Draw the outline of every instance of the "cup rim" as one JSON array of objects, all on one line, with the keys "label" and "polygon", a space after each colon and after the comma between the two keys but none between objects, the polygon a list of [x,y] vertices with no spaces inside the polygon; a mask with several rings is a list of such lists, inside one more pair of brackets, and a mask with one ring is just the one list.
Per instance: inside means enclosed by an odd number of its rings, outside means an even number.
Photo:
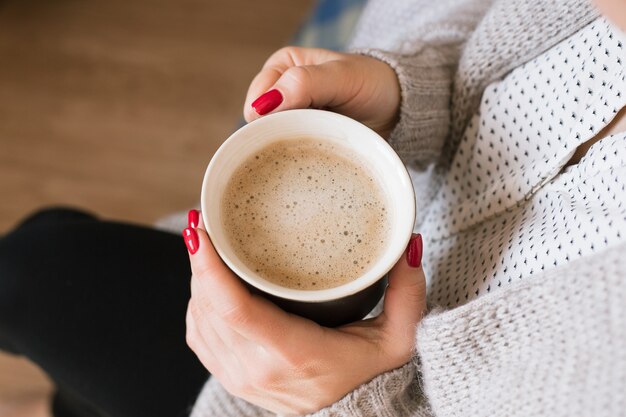
[{"label": "cup rim", "polygon": [[401,167],[400,173],[410,195],[407,199],[410,205],[409,209],[411,216],[410,225],[407,229],[402,248],[406,248],[413,231],[415,220],[415,195],[410,176],[406,167],[399,157],[387,142],[373,130],[359,122],[346,116],[329,111],[313,109],[295,109],[274,113],[255,120],[238,129],[228,137],[214,154],[209,163],[204,175],[201,191],[201,205],[204,224],[207,232],[217,253],[225,264],[240,278],[253,287],[277,297],[302,302],[324,302],[343,298],[357,293],[374,284],[385,276],[398,261],[404,252],[404,249],[398,251],[393,260],[384,266],[385,272],[378,276],[370,277],[366,280],[364,275],[340,286],[317,290],[302,290],[284,287],[269,282],[260,277],[250,277],[239,267],[238,263],[244,263],[240,259],[232,260],[223,248],[219,239],[215,239],[216,232],[212,228],[207,216],[206,203],[209,193],[207,186],[219,160],[229,147],[233,146],[241,138],[245,138],[251,130],[255,129],[262,124],[267,124],[277,122],[281,119],[304,113],[310,115],[316,113],[369,131],[369,138],[379,142],[394,161],[394,165]]}]

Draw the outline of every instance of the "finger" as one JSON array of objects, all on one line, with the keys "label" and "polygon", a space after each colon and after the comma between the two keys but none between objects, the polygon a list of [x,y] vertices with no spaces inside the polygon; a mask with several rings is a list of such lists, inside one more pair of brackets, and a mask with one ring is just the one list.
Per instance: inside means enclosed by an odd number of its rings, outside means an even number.
[{"label": "finger", "polygon": [[282,60],[265,66],[252,83],[248,93],[244,114],[245,119],[250,121],[265,114],[289,109],[315,107],[314,108],[334,107],[349,99],[345,97],[349,92],[354,90],[356,77],[350,76],[349,63],[341,59],[344,55],[331,51],[306,49],[305,58],[300,58],[291,56]]},{"label": "finger", "polygon": [[244,119],[249,122],[261,116],[254,110],[252,103],[260,97],[264,93],[270,90],[270,87],[276,83],[276,82],[288,67],[287,65],[275,65],[277,66],[264,67],[254,78],[249,88],[247,93],[243,111]]},{"label": "finger", "polygon": [[[234,347],[244,344],[245,340],[242,336],[234,331],[223,323],[215,313],[213,309],[211,300],[206,298],[206,294],[198,285],[199,281],[192,279],[192,299],[189,304],[189,309],[199,326],[201,330],[207,329],[207,331],[212,333],[210,340],[215,339],[215,343],[220,345],[220,348],[224,351],[232,352]],[[194,222],[190,221],[189,224],[195,223],[196,227],[196,234],[205,233],[204,225],[200,211],[195,211],[195,213],[189,215],[190,220],[193,217]],[[231,274],[231,271],[219,260],[215,259],[216,265],[210,268],[217,268],[224,273]],[[192,262],[192,266],[197,263],[197,257],[191,257]],[[219,257],[215,252],[213,258]]]},{"label": "finger", "polygon": [[190,255],[192,270],[192,298],[202,304],[208,303],[215,314],[219,316],[224,323],[247,339],[268,346],[277,346],[294,337],[295,333],[293,329],[301,327],[302,323],[306,326],[311,326],[312,322],[288,314],[263,298],[257,296],[253,296],[236,275],[222,262],[211,243],[207,234],[201,228],[193,229],[198,235],[198,250],[194,255]]},{"label": "finger", "polygon": [[216,314],[210,314],[207,318],[220,340],[230,351],[233,354],[239,358],[241,354],[244,354],[250,350],[252,346],[256,346],[256,344],[245,338],[238,332],[234,330],[228,325]]},{"label": "finger", "polygon": [[246,339],[225,325],[213,311],[205,306],[198,305],[197,299],[192,298],[189,303],[189,311],[198,332],[207,345],[217,352],[216,356],[229,354],[233,355],[233,349],[245,343],[249,343]]},{"label": "finger", "polygon": [[265,63],[262,69],[253,80],[248,90],[244,106],[244,116],[248,122],[259,115],[251,108],[251,103],[268,90],[280,77],[288,68],[297,66],[308,65],[316,65],[331,60],[339,58],[342,54],[329,50],[318,48],[306,48],[289,46],[280,49],[271,55]]},{"label": "finger", "polygon": [[424,273],[421,267],[422,247],[422,240],[421,235],[413,235],[404,254],[398,262],[389,273],[389,284],[385,294],[384,307],[382,318],[384,325],[394,334],[410,346],[414,345],[414,338],[417,325],[423,316],[426,304],[426,289]]},{"label": "finger", "polygon": [[[204,231],[206,231],[205,225],[204,225],[202,213],[201,211],[196,211],[198,212],[197,219],[198,223],[197,224],[197,228],[199,228]],[[193,227],[192,225],[191,227]]]},{"label": "finger", "polygon": [[[212,345],[207,344],[203,335],[199,332],[198,327],[192,313],[192,306],[190,301],[187,311],[185,320],[186,324],[186,341],[188,346],[196,355],[205,368],[214,375],[222,374],[222,368],[221,364],[225,362],[219,360],[213,350]],[[221,346],[216,346],[219,353]],[[205,332],[210,334],[210,329]],[[210,340],[214,340],[211,337]]]}]

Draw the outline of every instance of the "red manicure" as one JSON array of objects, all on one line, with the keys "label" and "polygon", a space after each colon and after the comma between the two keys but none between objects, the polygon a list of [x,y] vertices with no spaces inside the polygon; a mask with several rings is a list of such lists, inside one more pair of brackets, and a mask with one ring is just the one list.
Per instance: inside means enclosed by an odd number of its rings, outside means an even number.
[{"label": "red manicure", "polygon": [[283,100],[283,96],[278,90],[274,89],[263,94],[256,99],[251,105],[254,109],[259,115],[264,115],[270,112],[280,105]]},{"label": "red manicure", "polygon": [[192,255],[196,253],[199,247],[199,238],[197,233],[195,229],[191,228],[185,228],[182,232],[185,243],[190,254]]},{"label": "red manicure", "polygon": [[188,227],[191,228],[197,228],[199,224],[199,211],[194,209],[193,209],[188,212]]},{"label": "red manicure", "polygon": [[417,268],[421,266],[421,262],[423,250],[423,244],[421,234],[417,234],[412,237],[408,245],[407,260],[408,264],[412,267]]}]

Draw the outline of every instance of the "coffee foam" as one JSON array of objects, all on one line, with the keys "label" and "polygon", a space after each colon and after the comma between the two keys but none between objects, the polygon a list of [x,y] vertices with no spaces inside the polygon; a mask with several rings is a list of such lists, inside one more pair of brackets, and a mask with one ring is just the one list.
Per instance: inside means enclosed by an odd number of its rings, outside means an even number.
[{"label": "coffee foam", "polygon": [[387,244],[389,225],[385,196],[380,186],[356,155],[340,146],[309,138],[278,141],[260,150],[247,159],[234,173],[227,184],[221,208],[224,229],[231,245],[241,261],[263,278],[284,287],[307,290],[332,288],[356,279],[372,267]]}]

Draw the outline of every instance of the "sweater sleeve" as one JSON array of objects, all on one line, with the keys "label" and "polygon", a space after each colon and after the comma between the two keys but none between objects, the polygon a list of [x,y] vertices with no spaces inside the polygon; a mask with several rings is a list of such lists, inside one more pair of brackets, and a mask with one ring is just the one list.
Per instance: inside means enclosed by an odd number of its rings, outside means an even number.
[{"label": "sweater sleeve", "polygon": [[269,417],[274,416],[274,414],[260,407],[251,404],[242,399],[232,395],[224,389],[217,379],[211,377],[205,385],[200,393],[189,417]]},{"label": "sweater sleeve", "polygon": [[381,416],[406,417],[429,417],[433,416],[420,388],[417,361],[417,357],[402,367],[382,374],[367,383],[362,385],[334,404],[306,417],[377,417]]},{"label": "sweater sleeve", "polygon": [[527,416],[531,415],[570,416],[622,416],[626,407],[626,289],[626,260],[623,256],[626,244],[622,243],[610,249],[571,262],[547,272],[526,277],[500,293],[495,291],[456,309],[431,313],[420,324],[417,335],[417,350],[420,358],[424,392],[435,416]]},{"label": "sweater sleeve", "polygon": [[357,389],[336,403],[309,417],[438,416],[519,416],[540,415],[561,416],[622,415],[626,405],[626,349],[626,286],[624,280],[626,243],[617,247],[564,265],[548,272],[527,277],[505,289],[488,294],[461,307],[446,311],[433,311],[423,319],[418,328],[416,346],[419,360],[382,375]]},{"label": "sweater sleeve", "polygon": [[[418,381],[416,358],[402,367],[380,375],[367,383],[362,385],[339,401],[328,407],[309,415],[309,417],[375,417],[379,416],[410,417],[432,417],[429,407],[422,394]],[[216,379],[210,379],[203,388],[189,417],[270,417],[274,414],[229,394]]]},{"label": "sweater sleeve", "polygon": [[450,128],[451,104],[454,78],[464,44],[480,21],[492,0],[442,0],[433,5],[433,1],[417,0],[402,3],[402,7],[395,9],[386,2],[374,0],[369,2],[359,25],[352,45],[351,52],[367,55],[383,61],[395,69],[401,89],[401,103],[398,122],[387,141],[407,164],[420,168],[438,160]]},{"label": "sweater sleeve", "polygon": [[437,160],[442,151],[444,143],[450,127],[450,104],[453,78],[459,54],[459,44],[453,44],[436,47],[427,46],[414,55],[404,55],[372,49],[356,50],[355,52],[373,57],[387,63],[395,70],[401,89],[401,103],[397,123],[387,140],[398,154],[405,164],[419,168],[423,168]]}]

